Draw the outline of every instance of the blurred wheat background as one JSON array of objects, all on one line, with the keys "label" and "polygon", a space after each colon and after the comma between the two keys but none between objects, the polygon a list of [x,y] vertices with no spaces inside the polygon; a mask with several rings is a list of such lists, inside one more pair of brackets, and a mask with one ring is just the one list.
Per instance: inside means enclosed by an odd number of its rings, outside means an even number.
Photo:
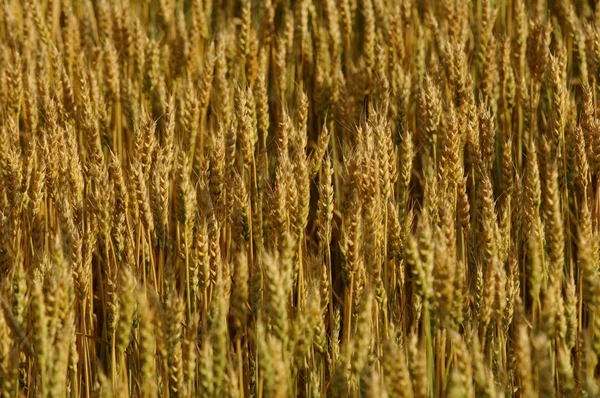
[{"label": "blurred wheat background", "polygon": [[0,0],[0,396],[5,397],[553,397],[597,396],[599,392],[600,316],[600,119],[597,110],[600,70],[600,6],[580,0]]}]

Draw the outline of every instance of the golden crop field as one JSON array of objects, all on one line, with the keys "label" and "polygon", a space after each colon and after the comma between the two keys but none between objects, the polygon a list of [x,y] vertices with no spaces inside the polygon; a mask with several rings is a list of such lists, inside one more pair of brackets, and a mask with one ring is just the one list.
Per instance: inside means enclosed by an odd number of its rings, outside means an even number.
[{"label": "golden crop field", "polygon": [[517,397],[594,397],[600,395],[600,115],[597,108],[600,79],[600,5],[582,0],[0,0],[0,396],[5,397]]}]

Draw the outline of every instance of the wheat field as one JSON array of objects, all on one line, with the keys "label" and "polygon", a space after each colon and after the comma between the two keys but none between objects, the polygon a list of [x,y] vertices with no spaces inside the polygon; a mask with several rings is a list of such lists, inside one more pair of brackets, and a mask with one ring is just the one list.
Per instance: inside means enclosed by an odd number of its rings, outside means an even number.
[{"label": "wheat field", "polygon": [[0,396],[5,397],[537,397],[594,397],[600,395],[600,118],[597,107],[600,84],[600,6],[582,0],[0,0]]}]

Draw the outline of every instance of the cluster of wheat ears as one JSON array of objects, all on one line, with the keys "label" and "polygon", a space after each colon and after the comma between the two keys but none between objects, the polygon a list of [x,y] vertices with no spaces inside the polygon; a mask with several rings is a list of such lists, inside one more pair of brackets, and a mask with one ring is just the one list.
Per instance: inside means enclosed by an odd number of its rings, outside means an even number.
[{"label": "cluster of wheat ears", "polygon": [[599,394],[600,316],[600,116],[595,109],[600,82],[600,7],[583,0],[1,0],[0,15],[0,395],[4,397],[196,397],[354,397],[595,396]]}]

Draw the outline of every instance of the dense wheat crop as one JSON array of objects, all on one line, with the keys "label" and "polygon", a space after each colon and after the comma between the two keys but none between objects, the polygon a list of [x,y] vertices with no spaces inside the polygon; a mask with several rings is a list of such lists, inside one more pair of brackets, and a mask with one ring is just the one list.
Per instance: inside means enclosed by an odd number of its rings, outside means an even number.
[{"label": "dense wheat crop", "polygon": [[596,396],[600,394],[600,117],[596,107],[600,84],[600,6],[578,0],[0,0],[0,397],[355,397]]}]

